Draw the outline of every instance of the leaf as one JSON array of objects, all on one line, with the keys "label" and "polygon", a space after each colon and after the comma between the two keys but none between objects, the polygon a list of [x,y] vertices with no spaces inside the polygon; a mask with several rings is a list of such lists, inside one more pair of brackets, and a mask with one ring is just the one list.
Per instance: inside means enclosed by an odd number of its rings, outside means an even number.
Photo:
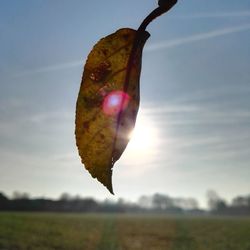
[{"label": "leaf", "polygon": [[141,66],[141,59],[143,46],[150,35],[145,31],[140,32],[127,28],[123,28],[108,36],[100,40],[94,47],[90,53],[85,65],[81,84],[76,106],[76,129],[75,127],[76,142],[82,162],[91,175],[96,178],[113,194],[112,181],[112,169],[115,162],[119,159],[126,147],[129,140],[130,134],[134,127],[139,106],[139,85]]},{"label": "leaf", "polygon": [[120,158],[128,143],[130,134],[134,127],[139,106],[139,83],[141,67],[141,59],[143,46],[150,35],[145,28],[156,18],[171,9],[178,0],[159,0],[158,7],[151,12],[142,22],[137,31],[127,28],[121,29],[114,33],[100,40],[93,48],[88,57],[84,70],[76,107],[76,126],[75,130],[76,142],[82,162],[93,177],[96,178],[107,187],[110,192],[113,193],[112,182],[112,169],[115,162]]}]

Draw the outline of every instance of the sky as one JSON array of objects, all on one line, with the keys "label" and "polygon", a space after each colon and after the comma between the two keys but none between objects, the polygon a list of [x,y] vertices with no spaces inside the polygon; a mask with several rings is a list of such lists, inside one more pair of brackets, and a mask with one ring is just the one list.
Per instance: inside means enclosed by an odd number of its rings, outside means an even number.
[{"label": "sky", "polygon": [[[179,0],[177,5],[168,13],[160,17],[148,26],[147,30],[151,35],[144,49],[141,77],[141,104],[133,137],[121,158],[115,165],[113,171],[113,185],[116,198],[122,198],[132,201],[143,195],[150,195],[157,192],[176,197],[195,197],[199,202],[201,207],[206,207],[206,190],[216,190],[220,196],[230,201],[234,196],[250,194],[250,70],[250,0],[237,1],[233,0]],[[27,192],[36,198],[40,196],[58,198],[63,192],[84,197],[92,196],[98,199],[113,198],[103,186],[90,176],[81,163],[75,143],[74,130],[75,106],[86,57],[96,42],[101,38],[123,27],[137,28],[148,13],[158,5],[156,0],[109,0],[105,1],[91,0],[21,0],[0,0],[0,191],[10,196],[15,191]]]}]

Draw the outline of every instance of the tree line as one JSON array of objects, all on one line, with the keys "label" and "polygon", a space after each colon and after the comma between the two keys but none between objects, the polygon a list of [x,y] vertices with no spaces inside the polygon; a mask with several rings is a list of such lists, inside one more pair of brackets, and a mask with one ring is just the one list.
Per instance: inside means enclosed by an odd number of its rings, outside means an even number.
[{"label": "tree line", "polygon": [[98,201],[93,198],[82,198],[78,196],[72,196],[66,193],[62,194],[59,199],[37,198],[30,198],[27,193],[23,193],[15,192],[12,198],[8,198],[3,192],[0,192],[0,211],[31,211],[44,212],[42,211],[51,212],[97,212],[114,213],[112,212],[121,213],[157,213],[176,214],[183,215],[187,214],[198,215],[206,215],[210,214],[215,215],[239,215],[246,216],[250,215],[250,195],[235,197],[229,204],[224,199],[220,198],[218,194],[214,191],[208,191],[207,194],[208,210],[204,210],[200,209],[197,200],[193,198],[176,198],[163,194],[158,193],[151,195],[145,195],[140,197],[137,202],[128,202],[122,199],[118,199],[116,202],[108,200]]},{"label": "tree line", "polygon": [[208,205],[210,212],[211,213],[217,215],[234,215],[249,216],[250,214],[250,195],[247,195],[237,196],[230,201],[232,202],[228,203],[224,198],[221,198],[215,191],[211,190],[207,192],[207,195]]}]

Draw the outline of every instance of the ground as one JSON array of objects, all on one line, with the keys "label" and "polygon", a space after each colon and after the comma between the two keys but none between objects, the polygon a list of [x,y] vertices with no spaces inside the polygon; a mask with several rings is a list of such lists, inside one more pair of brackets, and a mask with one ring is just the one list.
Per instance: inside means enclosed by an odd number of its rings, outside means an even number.
[{"label": "ground", "polygon": [[138,250],[142,249],[155,250],[250,250],[250,218],[202,217],[178,217],[162,215],[150,215],[102,214],[83,214],[41,213],[0,213],[0,250],[7,250],[78,250]]}]

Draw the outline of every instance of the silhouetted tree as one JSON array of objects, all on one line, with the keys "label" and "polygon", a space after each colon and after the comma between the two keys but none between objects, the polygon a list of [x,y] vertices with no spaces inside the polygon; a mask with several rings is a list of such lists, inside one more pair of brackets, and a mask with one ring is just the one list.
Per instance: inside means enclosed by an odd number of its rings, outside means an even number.
[{"label": "silhouetted tree", "polygon": [[235,197],[232,201],[232,206],[237,207],[248,206],[250,205],[249,200],[250,200],[249,197],[237,196],[239,197]]},{"label": "silhouetted tree", "polygon": [[152,206],[152,198],[153,197],[144,195],[142,196],[138,199],[138,205],[142,208],[148,209],[152,208],[153,204]]},{"label": "silhouetted tree", "polygon": [[[31,199],[27,193],[14,192],[12,200],[10,199],[2,193],[0,191],[0,210],[13,211],[40,211],[63,212],[108,212],[112,213],[117,212],[121,213],[128,212],[126,213],[149,212],[158,212],[172,214],[197,214],[201,215],[206,213],[198,208],[198,202],[192,198],[174,198],[167,195],[157,193],[153,195],[140,197],[137,203],[126,202],[126,201],[120,198],[117,202],[106,200],[103,202],[99,202],[91,198],[82,198],[79,196],[72,196],[67,193],[63,193],[58,200],[54,200],[42,198],[36,199]],[[220,198],[216,192],[211,190],[207,193],[208,203],[212,214],[221,215],[250,215],[250,195],[246,196],[238,196],[233,199],[229,206],[224,199]]]},{"label": "silhouetted tree", "polygon": [[172,198],[169,197],[165,195],[160,194],[156,193],[158,194],[154,194],[152,198],[152,202],[153,208],[157,209],[158,210],[164,210],[171,207],[175,207],[174,206]]},{"label": "silhouetted tree", "polygon": [[174,206],[179,207],[185,210],[191,210],[198,209],[199,205],[197,200],[193,198],[174,198],[173,200]]},{"label": "silhouetted tree", "polygon": [[0,192],[0,210],[7,210],[9,207],[9,200],[4,194]]}]

